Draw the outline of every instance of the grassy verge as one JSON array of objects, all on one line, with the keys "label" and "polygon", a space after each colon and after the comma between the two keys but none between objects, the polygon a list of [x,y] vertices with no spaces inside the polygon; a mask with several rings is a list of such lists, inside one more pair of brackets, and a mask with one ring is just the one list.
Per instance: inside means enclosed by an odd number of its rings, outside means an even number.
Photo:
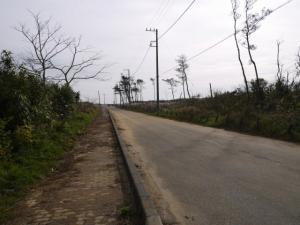
[{"label": "grassy verge", "polygon": [[70,150],[77,136],[83,133],[85,129],[91,122],[99,112],[96,108],[91,106],[83,110],[81,109],[76,110],[66,121],[60,122],[51,128],[48,128],[44,130],[34,130],[31,137],[32,141],[29,146],[25,146],[18,154],[11,155],[5,158],[0,158],[0,223],[9,217],[10,210],[21,197],[25,195],[26,189],[39,180],[51,173],[58,164],[58,160],[61,159],[66,151]]},{"label": "grassy verge", "polygon": [[[278,104],[271,105],[266,103],[265,105],[257,107],[257,105],[250,103],[247,106],[247,101],[240,96],[219,96],[214,98],[182,100],[168,102],[164,102],[161,104],[159,116],[175,120],[197,124],[205,126],[220,128],[267,137],[296,142],[300,142],[300,116],[299,103],[293,108]],[[157,116],[155,103],[143,103],[123,106],[124,109],[135,111]]]}]

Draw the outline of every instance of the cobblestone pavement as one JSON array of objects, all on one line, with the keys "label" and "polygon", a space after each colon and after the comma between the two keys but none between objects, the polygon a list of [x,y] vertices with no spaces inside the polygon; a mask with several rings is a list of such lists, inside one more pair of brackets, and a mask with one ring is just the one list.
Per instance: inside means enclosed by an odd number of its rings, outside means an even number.
[{"label": "cobblestone pavement", "polygon": [[18,205],[13,220],[6,224],[13,225],[98,225],[104,224],[119,225],[129,224],[120,215],[120,209],[124,206],[126,199],[125,195],[122,190],[121,179],[119,172],[120,162],[110,122],[105,112],[99,116],[88,129],[86,134],[80,138],[74,147],[73,153],[68,156],[64,163],[69,165],[65,166],[64,170],[51,177],[30,191],[30,193],[26,199]]}]

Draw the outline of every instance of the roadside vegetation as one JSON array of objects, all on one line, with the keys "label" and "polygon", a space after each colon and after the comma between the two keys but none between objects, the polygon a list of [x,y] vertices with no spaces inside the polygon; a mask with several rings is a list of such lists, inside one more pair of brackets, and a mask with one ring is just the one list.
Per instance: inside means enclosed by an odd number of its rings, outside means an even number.
[{"label": "roadside vegetation", "polygon": [[79,103],[79,93],[74,92],[68,85],[60,85],[49,82],[44,83],[42,79],[27,70],[22,65],[17,67],[10,52],[3,51],[1,55],[0,70],[0,150],[0,221],[4,219],[8,214],[9,210],[24,193],[28,187],[41,178],[54,171],[58,161],[71,146],[75,137],[83,132],[86,127],[92,120],[98,112],[94,106],[88,103]]},{"label": "roadside vegetation", "polygon": [[[24,25],[15,28],[29,43],[30,48],[26,50],[26,55],[21,59],[15,59],[10,51],[2,50],[0,61],[0,188],[0,223],[9,215],[10,210],[24,194],[28,188],[38,180],[55,171],[59,161],[67,150],[71,149],[74,140],[78,135],[83,133],[88,124],[92,121],[99,111],[95,106],[89,103],[80,102],[80,94],[72,89],[71,85],[75,80],[100,79],[106,65],[98,69],[96,64],[100,59],[99,54],[89,55],[89,50],[81,47],[81,39],[66,37],[61,34],[61,26],[51,26],[51,19],[45,20],[41,19],[40,15],[31,13],[35,25],[32,30]],[[71,64],[61,64],[60,57],[70,58]],[[89,68],[93,70],[89,72],[85,70]]]},{"label": "roadside vegetation", "polygon": [[[246,92],[240,89],[230,92],[219,92],[215,93],[213,98],[209,97],[200,99],[195,98],[178,100],[163,102],[160,105],[160,109],[159,116],[181,121],[189,122],[211,127],[222,128],[259,135],[291,141],[300,142],[300,87],[299,83],[292,86],[285,86],[281,93],[278,90],[281,84],[277,83],[269,84],[262,80],[261,81],[264,85],[264,100],[259,103],[255,100],[256,93],[251,91],[249,100]],[[146,113],[153,115],[157,115],[156,106],[155,102],[146,102],[142,104],[123,105],[122,107],[129,110]],[[250,87],[253,88],[254,82],[252,82]]]}]

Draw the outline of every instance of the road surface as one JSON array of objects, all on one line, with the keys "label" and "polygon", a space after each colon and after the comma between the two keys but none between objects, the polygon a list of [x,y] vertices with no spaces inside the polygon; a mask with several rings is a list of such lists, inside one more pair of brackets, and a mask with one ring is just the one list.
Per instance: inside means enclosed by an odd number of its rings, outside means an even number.
[{"label": "road surface", "polygon": [[134,155],[139,155],[142,167],[145,173],[149,173],[153,180],[163,193],[164,200],[168,203],[172,212],[181,224],[210,225],[300,225],[300,146],[296,144],[216,129],[199,126],[117,109],[113,109],[112,111],[121,132]]}]

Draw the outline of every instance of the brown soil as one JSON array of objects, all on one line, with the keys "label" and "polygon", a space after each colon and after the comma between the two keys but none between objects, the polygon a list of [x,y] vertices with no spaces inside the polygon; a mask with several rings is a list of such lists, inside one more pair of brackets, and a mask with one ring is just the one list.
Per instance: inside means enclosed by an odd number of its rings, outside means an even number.
[{"label": "brown soil", "polygon": [[123,218],[120,214],[123,207],[128,205],[131,200],[127,178],[124,178],[124,170],[122,162],[109,119],[104,109],[102,114],[98,116],[87,130],[86,134],[78,139],[72,151],[67,154],[59,167],[58,171],[53,175],[35,187],[31,189],[26,198],[18,204],[13,214],[14,218],[6,224],[9,225],[98,225],[104,224],[119,225],[124,225],[129,224],[128,219]]}]

